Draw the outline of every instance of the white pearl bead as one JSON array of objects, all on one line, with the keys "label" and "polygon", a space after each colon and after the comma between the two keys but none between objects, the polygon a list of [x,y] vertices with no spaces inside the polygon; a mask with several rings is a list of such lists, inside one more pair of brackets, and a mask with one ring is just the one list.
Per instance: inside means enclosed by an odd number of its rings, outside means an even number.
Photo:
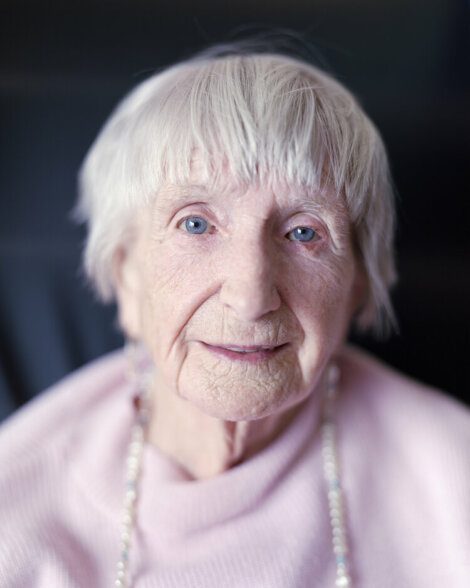
[{"label": "white pearl bead", "polygon": [[346,547],[345,546],[344,535],[340,535],[342,536],[334,536],[332,541],[334,546],[337,547],[343,551],[343,553]]},{"label": "white pearl bead", "polygon": [[127,460],[127,466],[129,469],[138,468],[139,464],[139,460],[136,456],[130,455]]},{"label": "white pearl bead", "polygon": [[135,489],[130,488],[126,490],[126,501],[130,501],[132,502],[134,501],[136,497],[136,493]]},{"label": "white pearl bead", "polygon": [[339,380],[339,371],[335,366],[330,366],[327,377],[328,383],[324,409],[321,435],[322,439],[322,453],[324,477],[327,485],[327,494],[333,551],[335,555],[337,576],[335,585],[339,587],[351,587],[351,580],[347,572],[348,568],[347,556],[348,550],[348,544],[343,509],[343,495],[337,449],[335,417],[335,399],[337,395],[336,385]]}]

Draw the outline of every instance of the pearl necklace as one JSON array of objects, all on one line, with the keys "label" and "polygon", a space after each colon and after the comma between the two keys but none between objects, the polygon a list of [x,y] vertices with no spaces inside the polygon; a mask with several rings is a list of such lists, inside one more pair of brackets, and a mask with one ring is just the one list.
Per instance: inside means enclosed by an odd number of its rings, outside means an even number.
[{"label": "pearl necklace", "polygon": [[[328,492],[329,515],[332,538],[332,546],[336,564],[336,575],[335,586],[339,588],[352,588],[349,572],[348,550],[348,541],[345,522],[345,511],[338,456],[334,410],[337,393],[337,386],[340,376],[338,366],[332,365],[328,369],[321,427],[323,469]],[[150,416],[150,408],[149,385],[144,385],[133,401],[137,412],[137,417],[132,429],[127,455],[125,484],[126,488],[122,514],[120,538],[120,554],[116,571],[115,588],[129,588],[129,555],[135,523],[139,481],[141,471],[146,429]]]},{"label": "pearl necklace", "polygon": [[133,399],[133,403],[137,414],[136,420],[132,427],[130,440],[127,453],[125,483],[125,495],[122,510],[119,550],[120,554],[116,569],[116,578],[114,584],[115,588],[126,588],[130,587],[129,578],[129,555],[135,522],[138,491],[147,426],[150,419],[151,410],[150,387],[152,372],[141,367],[142,361],[140,356],[141,350],[135,343],[127,342],[125,349],[128,361],[128,380],[133,383],[137,383],[137,392]]},{"label": "pearl necklace", "polygon": [[332,545],[336,563],[336,576],[335,585],[340,588],[351,587],[352,583],[349,573],[348,548],[348,538],[346,530],[343,491],[341,483],[337,445],[336,424],[334,418],[335,406],[340,373],[337,365],[331,365],[328,369],[321,430],[322,444],[323,469],[328,491],[328,500],[330,524],[332,536]]}]

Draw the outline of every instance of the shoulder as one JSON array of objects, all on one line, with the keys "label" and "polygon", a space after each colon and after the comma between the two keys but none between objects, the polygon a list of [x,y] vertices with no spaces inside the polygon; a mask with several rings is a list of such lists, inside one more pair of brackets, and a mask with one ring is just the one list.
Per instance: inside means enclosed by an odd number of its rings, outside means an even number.
[{"label": "shoulder", "polygon": [[44,498],[55,493],[55,483],[58,487],[65,478],[64,473],[74,465],[77,445],[81,445],[100,424],[96,425],[97,415],[111,420],[122,404],[121,400],[130,389],[126,383],[125,359],[123,352],[119,350],[96,360],[74,372],[23,406],[0,426],[0,513],[13,502],[19,505],[35,501],[33,489],[43,485],[45,489]]},{"label": "shoulder", "polygon": [[381,458],[402,456],[404,463],[428,465],[430,469],[445,471],[467,468],[470,455],[470,410],[464,404],[441,391],[421,383],[401,373],[368,354],[355,348],[346,348],[342,358],[345,396],[341,412],[346,427],[354,423],[355,430],[354,435],[373,443]]},{"label": "shoulder", "polygon": [[125,383],[125,361],[122,350],[118,350],[93,361],[74,372],[23,406],[0,426],[0,471],[4,471],[2,465],[5,460],[12,461],[17,457],[23,460],[30,454],[34,454],[51,444],[55,444],[59,438],[70,431],[70,424],[75,421],[84,413],[88,412],[92,406],[100,403],[116,389]]},{"label": "shoulder", "polygon": [[0,426],[0,516],[4,522],[17,515],[24,522],[23,511],[31,506],[39,515],[54,498],[62,500],[61,485],[65,483],[66,473],[74,465],[76,445],[96,430],[96,414],[114,414],[121,404],[119,400],[126,394],[125,362],[122,351],[117,351],[92,362],[73,373],[22,407]]},{"label": "shoulder", "polygon": [[418,585],[424,571],[431,566],[440,585],[463,586],[469,570],[470,536],[468,522],[470,507],[470,411],[466,406],[442,392],[418,382],[365,353],[355,349],[347,349],[341,359],[341,384],[337,414],[339,443],[342,458],[343,480],[349,504],[351,527],[358,538],[358,560],[363,561],[363,577],[374,577],[378,570],[377,563],[388,572],[392,585]]},{"label": "shoulder", "polygon": [[347,394],[360,397],[373,409],[384,413],[393,419],[399,419],[402,423],[413,422],[415,426],[425,426],[431,422],[446,429],[450,428],[468,435],[470,422],[470,409],[462,403],[442,391],[422,383],[402,373],[362,350],[350,346],[345,349],[341,359],[346,383]]},{"label": "shoulder", "polygon": [[[58,545],[62,537],[71,537],[67,528],[75,510],[90,509],[89,504],[78,500],[71,468],[77,466],[79,454],[76,450],[76,445],[82,445],[82,441],[89,438],[96,452],[96,431],[101,431],[96,425],[96,415],[107,415],[110,420],[119,412],[123,398],[129,390],[125,376],[125,361],[121,350],[94,361],[73,373],[23,407],[0,426],[0,518],[3,532],[9,539],[0,546],[0,568],[5,578],[26,585],[32,579],[25,580],[24,574],[42,565],[41,558],[52,551],[57,555],[64,546]],[[27,559],[29,566],[22,566]]]}]

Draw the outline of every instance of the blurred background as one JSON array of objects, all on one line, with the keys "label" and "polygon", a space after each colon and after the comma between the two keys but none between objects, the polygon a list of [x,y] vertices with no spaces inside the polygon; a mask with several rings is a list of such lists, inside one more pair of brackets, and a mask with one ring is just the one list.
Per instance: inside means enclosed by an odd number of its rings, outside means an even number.
[{"label": "blurred background", "polygon": [[470,194],[470,43],[469,4],[464,0],[242,0],[228,4],[215,0],[182,0],[46,1],[1,0],[0,11],[0,419],[75,368],[123,343],[115,324],[115,308],[97,305],[79,270],[83,231],[69,220],[76,195],[76,173],[84,155],[113,106],[123,94],[154,71],[210,44],[272,28],[292,29],[309,40],[318,59],[355,93],[382,133],[387,144],[399,198],[399,228],[397,246],[400,280],[393,294],[401,331],[383,343],[364,338],[355,340],[401,370],[469,403],[469,333],[470,315],[469,228],[464,209]]}]

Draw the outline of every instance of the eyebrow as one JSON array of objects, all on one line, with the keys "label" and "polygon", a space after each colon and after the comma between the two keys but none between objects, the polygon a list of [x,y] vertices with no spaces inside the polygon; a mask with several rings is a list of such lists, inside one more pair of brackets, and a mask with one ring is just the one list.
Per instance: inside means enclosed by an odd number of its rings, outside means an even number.
[{"label": "eyebrow", "polygon": [[[158,208],[163,208],[169,205],[173,208],[174,207],[184,203],[191,197],[199,195],[203,196],[206,199],[213,200],[217,197],[210,192],[207,186],[200,184],[186,184],[184,185],[173,185],[158,193],[157,194],[155,200],[155,206]],[[161,203],[164,206],[160,206]]]},{"label": "eyebrow", "polygon": [[[173,210],[185,204],[191,199],[200,196],[206,201],[210,203],[218,200],[221,195],[225,196],[229,196],[231,192],[235,195],[237,191],[237,186],[219,186],[215,185],[209,186],[205,184],[186,184],[180,185],[176,184],[170,186],[158,194],[155,200],[155,207],[161,210],[171,206]],[[288,208],[292,210],[301,209],[307,212],[317,213],[328,209],[328,203],[332,200],[327,195],[318,191],[309,191],[308,189],[296,187],[292,189],[298,197],[295,200]]]}]

